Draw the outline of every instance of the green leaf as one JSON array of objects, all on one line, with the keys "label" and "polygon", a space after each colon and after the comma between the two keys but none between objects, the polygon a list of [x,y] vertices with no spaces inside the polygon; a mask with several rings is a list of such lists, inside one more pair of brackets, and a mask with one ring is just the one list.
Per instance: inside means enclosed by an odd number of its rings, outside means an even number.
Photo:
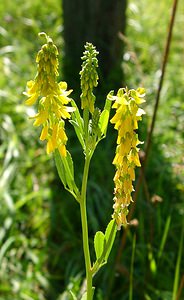
[{"label": "green leaf", "polygon": [[64,167],[65,174],[66,180],[67,185],[72,192],[74,189],[75,184],[74,181],[74,173],[73,162],[70,154],[67,150],[67,157],[61,157]]},{"label": "green leaf", "polygon": [[65,188],[66,189],[70,191],[71,193],[75,192],[76,196],[78,193],[79,192],[74,180],[74,170],[73,161],[70,153],[67,150],[67,155],[66,157],[62,157],[57,149],[56,149],[54,153],[56,165],[58,172],[60,178]]},{"label": "green leaf", "polygon": [[110,91],[107,96],[105,104],[104,109],[108,110],[110,112],[111,107],[112,103],[113,100],[114,102],[115,96],[113,95],[114,93],[114,91]]},{"label": "green leaf", "polygon": [[104,135],[105,137],[107,129],[109,120],[110,112],[112,103],[113,91],[111,91],[107,96],[105,104],[104,109],[101,114],[100,116],[99,123],[99,127],[101,131],[102,135]]},{"label": "green leaf", "polygon": [[67,187],[67,182],[65,170],[64,165],[62,161],[61,156],[58,150],[57,149],[54,153],[54,156],[57,170],[60,178],[65,188]]},{"label": "green leaf", "polygon": [[74,178],[74,169],[72,157],[69,151],[67,151],[67,155],[66,159],[70,170],[71,171],[70,175],[71,174],[73,180]]},{"label": "green leaf", "polygon": [[75,183],[74,173],[74,169],[73,160],[71,155],[69,151],[67,151],[67,155],[66,159],[67,163],[66,173],[67,183],[70,189],[74,191],[76,195],[80,192],[79,191]]},{"label": "green leaf", "polygon": [[99,127],[102,134],[104,135],[106,134],[109,118],[109,111],[107,110],[103,110],[103,111],[100,116],[99,123]]},{"label": "green leaf", "polygon": [[105,239],[106,247],[105,256],[105,260],[107,261],[111,250],[115,239],[117,230],[117,226],[115,220],[111,220],[108,225],[105,232]]},{"label": "green leaf", "polygon": [[71,102],[72,106],[76,109],[75,110],[72,114],[72,120],[70,120],[70,122],[74,127],[75,131],[79,141],[81,144],[83,149],[85,149],[84,136],[84,128],[83,119],[82,119],[78,108],[74,100],[71,100]]},{"label": "green leaf", "polygon": [[72,120],[70,120],[70,122],[73,126],[75,130],[77,137],[83,149],[85,148],[85,145],[83,137],[83,131],[81,131],[81,129],[76,121]]},{"label": "green leaf", "polygon": [[105,237],[103,233],[104,232],[99,231],[97,232],[96,233],[94,239],[94,246],[97,260],[102,256],[104,248]]},{"label": "green leaf", "polygon": [[71,102],[72,106],[76,109],[75,110],[72,114],[72,120],[74,120],[78,125],[82,132],[83,130],[83,119],[82,119],[78,108],[74,100],[71,100]]},{"label": "green leaf", "polygon": [[94,239],[94,243],[96,255],[97,258],[95,263],[93,264],[92,273],[95,274],[103,265],[107,263],[108,258],[112,247],[113,245],[117,230],[117,226],[115,220],[111,220],[108,225],[105,232],[105,235],[100,231],[97,232]]}]

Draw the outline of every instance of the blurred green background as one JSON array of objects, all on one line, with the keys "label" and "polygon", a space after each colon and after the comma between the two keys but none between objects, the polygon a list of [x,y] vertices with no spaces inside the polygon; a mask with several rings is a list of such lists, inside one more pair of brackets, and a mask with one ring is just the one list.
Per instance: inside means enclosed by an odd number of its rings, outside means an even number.
[{"label": "blurred green background", "polygon": [[[59,50],[61,57],[61,75],[65,76],[62,67],[65,54],[63,32],[64,25],[61,0],[30,1],[14,0],[2,0],[0,6],[0,189],[0,300],[71,300],[69,289],[79,293],[83,282],[84,270],[79,209],[75,202],[60,184],[52,156],[46,156],[44,143],[39,142],[39,130],[34,129],[28,117],[34,113],[33,108],[25,107],[22,93],[25,89],[27,81],[34,78],[36,72],[35,57],[42,43],[37,34],[43,31],[52,37]],[[133,289],[133,300],[175,300],[184,299],[184,250],[183,246],[184,228],[184,108],[183,96],[184,92],[184,2],[179,0],[170,52],[160,102],[145,179],[138,199],[134,217],[137,221],[135,226],[130,226],[125,246],[122,250],[122,242],[123,228],[118,234],[109,262],[99,273],[95,279],[96,292],[95,299],[122,300],[130,299],[129,289]],[[160,70],[172,5],[172,0],[163,0],[159,2],[155,0],[129,0],[126,12],[126,38],[120,35],[119,39],[123,43],[121,65],[123,72],[122,82],[130,88],[145,87],[147,92],[147,101],[144,107],[146,115],[140,129],[140,140],[146,140],[147,130],[150,124],[160,75]],[[88,213],[91,242],[96,231],[104,229],[112,214],[113,196],[113,180],[114,168],[112,164],[115,148],[115,134],[110,126],[107,137],[98,147],[91,166],[88,190]],[[70,125],[68,131],[70,138],[68,146],[72,153],[77,167],[76,173],[80,182],[83,163],[83,156]],[[134,248],[134,260],[132,264],[132,243],[136,235],[136,244]],[[105,100],[106,95],[97,99],[97,103]],[[71,88],[70,79],[66,80]],[[133,271],[133,283],[130,279]],[[80,90],[74,92],[80,95]]]}]

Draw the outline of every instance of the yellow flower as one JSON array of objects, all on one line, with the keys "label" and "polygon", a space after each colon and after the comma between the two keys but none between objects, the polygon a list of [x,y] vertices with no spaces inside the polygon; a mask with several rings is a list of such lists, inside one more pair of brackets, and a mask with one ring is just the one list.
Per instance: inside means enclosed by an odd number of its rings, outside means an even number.
[{"label": "yellow flower", "polygon": [[47,154],[49,154],[53,152],[54,150],[53,143],[52,145],[52,140],[53,139],[49,138],[47,144],[46,150]]},{"label": "yellow flower", "polygon": [[42,141],[46,139],[47,139],[48,133],[48,129],[49,129],[48,125],[47,125],[43,127],[40,137],[40,141],[41,139]]},{"label": "yellow flower", "polygon": [[145,93],[144,89],[140,89],[134,90],[120,89],[115,97],[115,102],[112,107],[116,109],[115,116],[110,120],[114,125],[114,127],[118,132],[116,152],[115,157],[113,163],[116,167],[116,172],[114,178],[115,187],[114,190],[114,212],[112,216],[116,221],[119,229],[123,225],[127,225],[126,217],[128,213],[128,207],[132,199],[131,193],[134,189],[132,183],[135,179],[135,170],[134,170],[136,166],[140,167],[141,166],[138,154],[139,148],[138,150],[137,145],[141,143],[138,139],[138,137],[134,130],[138,128],[138,121],[142,118],[141,116],[146,112],[137,106],[137,105],[146,101],[143,99]]},{"label": "yellow flower", "polygon": [[138,149],[132,149],[129,154],[128,157],[129,162],[132,163],[132,161],[135,165],[135,166],[139,167],[141,166],[138,153]]},{"label": "yellow flower", "polygon": [[66,106],[71,100],[68,96],[71,94],[72,90],[67,90],[67,82],[57,82],[58,72],[58,51],[56,47],[50,38],[44,34],[47,40],[47,44],[43,45],[41,49],[38,53],[36,58],[37,68],[37,74],[35,80],[31,80],[27,82],[27,92],[23,93],[29,98],[24,102],[28,105],[34,105],[38,99],[38,113],[31,118],[35,119],[33,126],[43,126],[40,137],[40,140],[47,140],[47,145],[46,149],[48,154],[58,149],[62,156],[66,156],[66,146],[67,138],[64,127],[65,123],[64,120],[70,118],[74,108]]},{"label": "yellow flower", "polygon": [[59,153],[60,151],[61,156],[66,157],[67,154],[65,145],[63,144],[62,144],[58,147]]},{"label": "yellow flower", "polygon": [[31,117],[36,119],[33,125],[36,126],[40,126],[40,125],[45,123],[47,120],[49,116],[49,115],[48,111],[44,110],[41,110],[40,112],[33,117]]},{"label": "yellow flower", "polygon": [[38,97],[37,93],[33,93],[35,94],[31,94],[33,95],[30,97],[25,101],[26,105],[30,105],[30,106],[34,104],[35,104],[36,101]]}]

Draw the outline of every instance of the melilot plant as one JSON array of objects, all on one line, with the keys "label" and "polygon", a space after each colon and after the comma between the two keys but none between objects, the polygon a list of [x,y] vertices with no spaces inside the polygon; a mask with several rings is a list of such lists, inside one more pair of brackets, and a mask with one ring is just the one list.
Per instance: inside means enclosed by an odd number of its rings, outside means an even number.
[{"label": "melilot plant", "polygon": [[[31,117],[34,121],[33,126],[42,126],[40,140],[46,141],[46,150],[48,154],[53,153],[59,176],[66,190],[70,192],[78,203],[80,208],[82,225],[83,247],[85,261],[86,275],[86,290],[81,299],[93,300],[94,288],[92,282],[93,278],[100,268],[107,262],[117,231],[122,225],[127,226],[126,217],[128,213],[128,207],[132,199],[131,194],[133,190],[132,180],[135,181],[135,167],[140,165],[138,153],[139,149],[137,146],[140,142],[135,131],[138,127],[138,121],[141,120],[144,111],[138,106],[145,101],[144,99],[145,93],[144,89],[130,90],[126,88],[120,88],[115,96],[113,90],[107,95],[103,111],[95,106],[95,96],[93,93],[94,88],[98,86],[98,76],[97,72],[98,64],[96,48],[90,43],[86,43],[80,75],[81,81],[81,109],[78,108],[79,103],[68,96],[70,96],[72,90],[67,90],[67,82],[57,82],[58,74],[58,51],[51,38],[44,33],[39,33],[40,36],[46,38],[46,42],[38,53],[36,58],[37,68],[37,74],[34,80],[28,81],[27,86],[27,90],[24,94],[29,98],[26,101],[26,105],[33,105],[38,101],[38,111],[35,116]],[[99,142],[106,137],[106,133],[109,122],[111,106],[116,112],[110,121],[114,126],[118,133],[117,140],[117,145],[113,162],[115,166],[116,170],[114,178],[114,201],[112,218],[107,226],[105,233],[99,231],[95,234],[94,241],[94,246],[97,260],[92,263],[90,254],[88,232],[88,228],[86,204],[87,201],[86,196],[89,168],[91,159]],[[67,142],[68,138],[65,129],[65,123],[69,121],[72,124],[84,154],[84,167],[81,187],[77,186],[75,179],[73,159],[67,147]],[[71,292],[73,299],[78,297]]]}]

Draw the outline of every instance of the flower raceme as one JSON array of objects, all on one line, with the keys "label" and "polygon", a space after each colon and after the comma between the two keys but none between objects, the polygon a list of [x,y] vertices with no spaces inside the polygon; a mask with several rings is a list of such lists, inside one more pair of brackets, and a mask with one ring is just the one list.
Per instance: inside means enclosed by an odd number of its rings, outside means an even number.
[{"label": "flower raceme", "polygon": [[84,55],[82,58],[83,61],[82,66],[82,70],[80,71],[81,81],[81,87],[82,91],[81,98],[81,108],[83,109],[87,108],[93,115],[94,110],[95,96],[93,93],[93,88],[98,86],[98,75],[96,70],[98,66],[98,61],[96,57],[98,55],[98,51],[96,51],[96,48],[90,43],[86,43],[85,48]]},{"label": "flower raceme", "polygon": [[145,93],[144,89],[131,90],[120,88],[116,96],[113,97],[115,101],[112,107],[116,109],[115,116],[110,120],[114,125],[114,127],[118,132],[116,152],[113,162],[116,168],[116,172],[114,178],[115,187],[114,190],[114,202],[115,202],[113,206],[114,210],[113,217],[116,221],[119,228],[123,225],[126,225],[127,223],[126,217],[128,213],[128,207],[132,199],[131,193],[134,189],[132,183],[135,179],[135,166],[140,167],[141,166],[138,153],[139,149],[137,145],[141,143],[138,138],[138,136],[135,131],[138,127],[138,121],[142,119],[141,115],[145,114],[143,109],[139,108],[139,104],[140,104],[146,101],[144,99]]},{"label": "flower raceme", "polygon": [[65,119],[69,119],[71,115],[70,113],[74,111],[74,108],[65,106],[72,100],[68,97],[73,90],[67,90],[67,82],[57,82],[58,72],[58,52],[57,47],[53,44],[52,39],[48,37],[44,32],[39,35],[46,37],[47,43],[43,45],[41,49],[38,53],[36,58],[37,68],[37,74],[34,80],[28,81],[27,86],[27,92],[23,93],[29,98],[24,102],[28,105],[34,105],[38,100],[38,113],[30,118],[35,119],[33,126],[38,126],[42,125],[42,129],[40,137],[40,140],[47,140],[47,145],[46,149],[48,154],[58,149],[62,157],[66,157],[66,147],[67,137],[65,131]]}]

